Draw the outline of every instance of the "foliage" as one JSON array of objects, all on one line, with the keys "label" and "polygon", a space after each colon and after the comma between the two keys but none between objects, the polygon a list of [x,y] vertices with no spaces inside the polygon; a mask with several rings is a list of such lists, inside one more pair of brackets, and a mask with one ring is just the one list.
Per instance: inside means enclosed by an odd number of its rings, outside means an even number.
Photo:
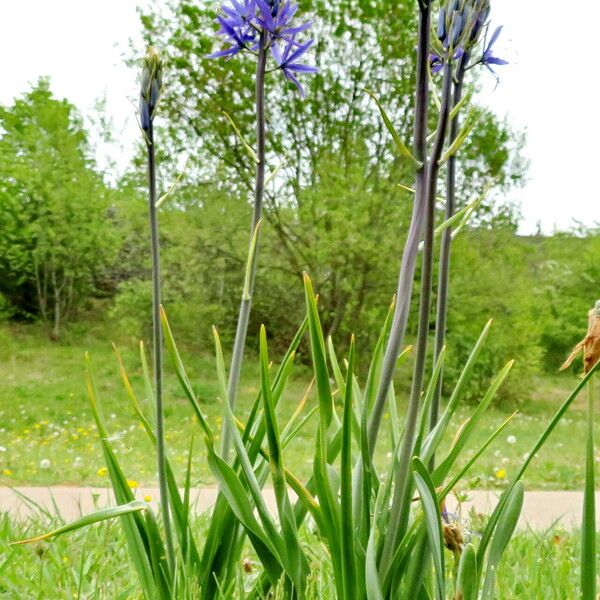
[{"label": "foliage", "polygon": [[10,107],[0,109],[0,260],[0,292],[16,313],[23,317],[39,314],[52,325],[52,335],[58,339],[62,324],[85,297],[95,293],[104,270],[115,258],[114,236],[110,216],[110,196],[99,175],[94,172],[84,131],[72,105],[52,97],[47,81],[41,80],[34,88]]}]

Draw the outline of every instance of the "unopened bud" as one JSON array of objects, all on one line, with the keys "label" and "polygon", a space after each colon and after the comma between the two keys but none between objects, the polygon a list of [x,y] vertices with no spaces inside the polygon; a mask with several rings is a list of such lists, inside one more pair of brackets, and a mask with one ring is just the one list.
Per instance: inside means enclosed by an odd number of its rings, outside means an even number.
[{"label": "unopened bud", "polygon": [[460,13],[454,12],[452,19],[452,28],[451,35],[452,45],[456,46],[458,43],[463,30],[463,19]]},{"label": "unopened bud", "polygon": [[446,12],[444,7],[441,7],[438,19],[437,34],[438,40],[442,41],[446,38],[447,34],[446,25]]},{"label": "unopened bud", "polygon": [[162,89],[162,62],[159,55],[154,48],[149,48],[144,58],[141,78],[140,101],[140,120],[143,131],[147,131],[150,127],[151,121],[154,115],[154,110],[158,103]]}]

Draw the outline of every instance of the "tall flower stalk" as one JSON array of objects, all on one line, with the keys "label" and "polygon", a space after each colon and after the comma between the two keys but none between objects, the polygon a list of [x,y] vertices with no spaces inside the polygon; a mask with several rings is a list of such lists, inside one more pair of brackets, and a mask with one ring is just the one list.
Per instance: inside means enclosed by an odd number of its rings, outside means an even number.
[{"label": "tall flower stalk", "polygon": [[383,360],[382,369],[378,390],[368,425],[368,436],[370,459],[374,454],[378,435],[396,364],[405,335],[409,312],[418,249],[426,208],[424,197],[426,186],[427,160],[427,127],[429,96],[428,73],[429,50],[430,46],[431,0],[419,0],[419,12],[414,130],[413,141],[414,156],[420,165],[416,173],[415,194],[411,222],[402,256],[393,319]]},{"label": "tall flower stalk", "polygon": [[[466,71],[480,63],[491,70],[491,65],[504,65],[508,63],[503,59],[493,56],[492,49],[502,29],[498,27],[494,32],[476,61],[472,63],[471,61],[474,50],[488,26],[487,21],[490,11],[489,0],[482,0],[474,5],[474,16],[469,38],[459,59],[453,83],[451,116],[448,145],[451,146],[456,143],[461,132],[460,125],[460,105],[463,99],[463,93]],[[452,226],[448,226],[442,234],[440,247],[435,328],[434,365],[438,360],[446,341],[448,304],[450,277],[450,264],[452,237]],[[455,152],[448,157],[446,175],[446,199],[444,217],[446,222],[454,216],[456,209],[456,177],[457,157]],[[430,415],[430,430],[437,425],[443,382],[443,365],[442,365],[432,401]],[[441,64],[441,58],[437,55],[433,56],[434,69]],[[431,457],[431,464],[433,467],[435,457]]]},{"label": "tall flower stalk", "polygon": [[[298,42],[298,35],[310,28],[308,22],[296,26],[293,22],[298,6],[289,1],[269,0],[231,0],[222,4],[222,14],[217,17],[220,28],[217,33],[223,38],[228,47],[210,54],[209,58],[228,58],[241,53],[251,53],[256,59],[255,92],[256,126],[257,143],[254,196],[247,269],[238,318],[228,381],[228,401],[232,409],[235,407],[242,367],[258,261],[259,224],[261,220],[264,195],[266,159],[265,94],[265,77],[267,72],[280,70],[286,79],[293,83],[303,96],[304,90],[297,76],[301,73],[315,73],[316,69],[299,61],[314,41]],[[222,435],[221,454],[227,460],[231,443],[231,433],[225,420]],[[274,68],[267,71],[267,64],[270,53],[275,62]]]},{"label": "tall flower stalk", "polygon": [[[434,355],[434,363],[436,365],[446,341],[447,319],[452,231],[452,227],[448,226],[442,233],[440,245],[437,293],[436,320]],[[444,218],[447,222],[454,215],[456,207],[456,155],[451,155],[447,162],[446,181],[446,200]],[[467,52],[461,60],[455,77],[452,104],[452,111],[461,103],[464,83],[465,68],[468,60]],[[436,389],[432,400],[430,416],[430,430],[437,425],[443,380],[443,366],[436,384]],[[459,113],[457,112],[450,121],[449,134],[449,145],[456,141],[460,130]]]},{"label": "tall flower stalk", "polygon": [[[235,406],[241,371],[252,301],[257,265],[258,238],[264,194],[265,172],[265,80],[267,52],[265,45],[265,37],[262,33],[259,40],[258,58],[256,68],[255,91],[257,150],[257,161],[255,173],[255,185],[253,211],[250,235],[249,270],[242,294],[232,355],[228,385],[228,400],[232,408]],[[222,444],[222,455],[227,459],[231,442],[231,432],[224,422]]]},{"label": "tall flower stalk", "polygon": [[[419,39],[419,52],[426,51],[430,69],[435,72],[443,70],[443,77],[439,115],[430,156],[424,160],[419,156],[425,166],[418,175],[415,202],[420,206],[424,238],[416,354],[405,428],[399,452],[392,507],[388,524],[388,533],[384,543],[380,566],[383,573],[389,569],[396,544],[404,533],[409,517],[411,486],[411,461],[413,455],[420,410],[427,355],[430,321],[434,258],[433,249],[435,218],[435,205],[439,175],[450,122],[451,110],[457,107],[462,91],[462,85],[470,51],[478,42],[479,36],[489,12],[489,0],[447,0],[440,9],[437,26],[437,38],[433,46],[435,52],[429,52],[429,45],[422,45],[424,40]],[[404,335],[406,321],[402,329],[397,331],[393,323],[386,353],[386,359],[375,406],[381,412],[391,384],[394,364],[399,352],[398,334]],[[377,435],[376,424],[380,416],[378,411],[372,421],[373,428],[369,433],[374,445]],[[432,408],[431,425],[435,425],[439,403],[439,397]],[[458,123],[454,114],[454,124],[451,133],[455,141],[459,138]],[[442,259],[449,262],[449,245],[451,237],[447,237],[446,254]],[[453,81],[460,82],[459,91],[453,87]],[[446,298],[439,310],[446,312]],[[410,292],[402,302],[410,302]],[[421,22],[424,7],[420,4]],[[454,212],[454,205],[447,209]],[[446,277],[448,266],[446,261]]]},{"label": "tall flower stalk", "polygon": [[169,501],[166,471],[166,454],[163,397],[163,364],[162,353],[163,339],[160,315],[161,301],[161,281],[159,236],[157,211],[156,169],[153,120],[162,89],[162,62],[156,51],[150,47],[144,59],[141,79],[140,102],[140,122],[144,135],[147,151],[148,191],[149,222],[151,239],[152,275],[152,299],[154,378],[156,418],[157,469],[158,473],[160,501],[164,524],[167,552],[170,568],[174,569],[175,555],[169,508]]}]

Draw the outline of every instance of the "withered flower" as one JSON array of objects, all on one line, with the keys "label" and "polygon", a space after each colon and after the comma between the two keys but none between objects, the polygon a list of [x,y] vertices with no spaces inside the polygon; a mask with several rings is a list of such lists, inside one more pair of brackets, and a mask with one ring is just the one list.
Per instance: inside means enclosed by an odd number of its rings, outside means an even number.
[{"label": "withered flower", "polygon": [[600,360],[600,300],[598,300],[593,308],[588,312],[588,327],[587,334],[573,349],[569,356],[559,370],[567,369],[582,349],[583,352],[584,373],[588,373]]}]

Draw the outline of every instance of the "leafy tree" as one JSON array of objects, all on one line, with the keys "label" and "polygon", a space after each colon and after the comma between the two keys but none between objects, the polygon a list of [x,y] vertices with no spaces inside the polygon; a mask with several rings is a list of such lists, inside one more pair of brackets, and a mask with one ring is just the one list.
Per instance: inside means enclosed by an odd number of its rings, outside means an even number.
[{"label": "leafy tree", "polygon": [[[302,306],[298,278],[304,269],[310,272],[321,295],[324,322],[328,330],[346,337],[349,331],[365,332],[385,314],[392,292],[412,197],[398,188],[397,183],[412,185],[412,168],[396,154],[375,105],[363,89],[372,89],[385,105],[401,135],[410,140],[414,78],[415,14],[413,0],[371,2],[348,0],[306,0],[302,13],[313,15],[316,42],[310,55],[320,74],[306,79],[307,97],[302,100],[294,89],[275,77],[268,81],[267,97],[269,169],[283,165],[267,191],[261,256],[251,329],[264,321],[282,334],[294,326]],[[208,188],[221,191],[221,197],[229,195],[246,207],[252,187],[252,164],[222,111],[229,113],[250,145],[254,142],[253,73],[250,61],[205,59],[216,46],[214,18],[216,5],[186,1],[156,6],[141,15],[146,43],[158,45],[165,52],[167,85],[161,106],[162,122],[170,152],[164,157],[174,165],[181,155],[190,156],[186,185],[197,192],[176,200],[185,211],[193,204],[203,207]],[[470,142],[462,162],[469,175],[462,180],[460,191],[463,201],[470,201],[494,176],[505,190],[520,179],[523,165],[512,159],[511,149],[518,148],[518,136],[488,114]],[[233,247],[225,252],[220,234],[204,235],[205,253],[219,259],[236,256],[228,265],[243,264],[240,252]],[[246,233],[248,222],[245,209],[224,213],[219,226]],[[241,269],[226,290],[228,296],[241,284]],[[479,220],[489,221],[496,213],[487,205]]]},{"label": "leafy tree", "polygon": [[52,96],[48,82],[42,78],[34,88],[7,108],[0,109],[0,292],[12,306],[14,313],[22,317],[39,315],[52,324],[52,336],[58,339],[62,325],[82,299],[95,290],[104,270],[114,258],[115,249],[109,211],[110,195],[101,178],[94,170],[89,155],[86,135],[73,106]]}]

